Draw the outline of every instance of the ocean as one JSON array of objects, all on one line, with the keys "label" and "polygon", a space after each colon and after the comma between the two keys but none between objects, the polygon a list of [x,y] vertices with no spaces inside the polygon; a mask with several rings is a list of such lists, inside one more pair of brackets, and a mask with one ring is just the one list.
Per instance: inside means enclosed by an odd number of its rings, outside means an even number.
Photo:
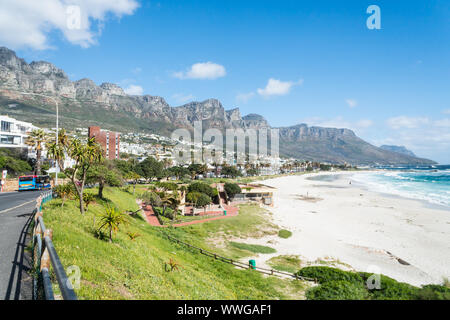
[{"label": "ocean", "polygon": [[430,167],[380,167],[383,171],[364,173],[354,175],[353,179],[375,191],[392,194],[414,199],[424,200],[430,203],[448,207],[450,211],[450,165],[438,165]]}]

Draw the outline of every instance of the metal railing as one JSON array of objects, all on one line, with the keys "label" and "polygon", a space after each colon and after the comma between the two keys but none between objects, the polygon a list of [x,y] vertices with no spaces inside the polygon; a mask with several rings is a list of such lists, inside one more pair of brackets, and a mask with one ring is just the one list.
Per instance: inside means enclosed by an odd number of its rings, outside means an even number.
[{"label": "metal railing", "polygon": [[60,260],[52,241],[52,230],[45,227],[43,218],[42,205],[52,199],[52,191],[45,191],[36,201],[36,206],[34,218],[33,237],[33,265],[35,272],[33,287],[33,299],[55,300],[55,296],[53,290],[51,281],[50,268],[52,267],[57,280],[63,300],[77,300],[76,294]]},{"label": "metal railing", "polygon": [[224,257],[216,254],[182,241],[169,235],[165,234],[168,238],[170,240],[178,244],[182,244],[190,248],[194,249],[198,251],[202,254],[210,257],[222,262],[228,263],[241,268],[254,270],[261,273],[268,275],[287,277],[293,278],[299,280],[309,281],[317,283],[317,279],[300,276],[296,273],[292,273],[271,269],[263,268],[251,265],[250,262],[248,264],[243,262]]}]

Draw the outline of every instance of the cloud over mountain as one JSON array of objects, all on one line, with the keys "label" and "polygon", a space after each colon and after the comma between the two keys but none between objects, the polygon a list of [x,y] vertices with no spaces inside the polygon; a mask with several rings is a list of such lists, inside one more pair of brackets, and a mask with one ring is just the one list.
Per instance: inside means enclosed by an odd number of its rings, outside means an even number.
[{"label": "cloud over mountain", "polygon": [[113,1],[97,0],[86,1],[82,0],[42,0],[38,1],[20,0],[2,0],[0,8],[0,43],[15,48],[27,47],[40,50],[48,49],[52,46],[49,40],[49,34],[55,31],[60,32],[67,41],[85,48],[95,44],[103,26],[109,16],[120,17],[133,14],[140,4],[135,0],[117,0]]}]

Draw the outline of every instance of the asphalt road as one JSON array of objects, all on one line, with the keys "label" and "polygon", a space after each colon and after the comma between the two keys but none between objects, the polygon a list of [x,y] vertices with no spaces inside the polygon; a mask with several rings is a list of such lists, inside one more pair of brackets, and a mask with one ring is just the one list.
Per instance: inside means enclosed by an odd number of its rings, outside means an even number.
[{"label": "asphalt road", "polygon": [[32,298],[32,279],[28,273],[30,264],[30,256],[24,251],[31,239],[27,235],[27,230],[36,204],[35,199],[40,195],[40,191],[30,191],[28,192],[22,192],[0,193],[0,299],[7,300],[27,300]]}]

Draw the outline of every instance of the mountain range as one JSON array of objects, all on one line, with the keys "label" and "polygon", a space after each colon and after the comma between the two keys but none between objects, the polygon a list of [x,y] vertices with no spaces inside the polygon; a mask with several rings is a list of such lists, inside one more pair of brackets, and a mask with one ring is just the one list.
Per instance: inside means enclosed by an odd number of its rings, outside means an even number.
[{"label": "mountain range", "polygon": [[[46,61],[41,61],[28,63],[23,59],[18,57],[14,51],[0,46],[0,113],[7,114],[20,120],[29,121],[36,125],[53,127],[55,120],[55,100],[58,101],[61,126],[69,128],[84,127],[95,124],[107,129],[127,132],[132,131],[136,132],[143,131],[169,136],[175,128],[185,128],[192,129],[194,121],[203,121],[203,129],[214,128],[224,130],[228,128],[257,129],[268,129],[272,127],[265,118],[257,114],[242,116],[238,108],[226,110],[218,99],[209,99],[202,102],[193,102],[177,107],[170,106],[162,97],[149,95],[138,96],[126,94],[122,88],[113,83],[103,83],[99,86],[91,80],[86,78],[76,81],[71,81],[63,70]],[[347,163],[365,165],[396,165],[400,164],[419,165],[430,165],[436,162],[392,149],[379,148],[368,143],[356,136],[354,132],[348,129],[325,128],[299,124],[294,126],[278,128],[280,133],[280,155],[299,159],[335,163]]]}]

